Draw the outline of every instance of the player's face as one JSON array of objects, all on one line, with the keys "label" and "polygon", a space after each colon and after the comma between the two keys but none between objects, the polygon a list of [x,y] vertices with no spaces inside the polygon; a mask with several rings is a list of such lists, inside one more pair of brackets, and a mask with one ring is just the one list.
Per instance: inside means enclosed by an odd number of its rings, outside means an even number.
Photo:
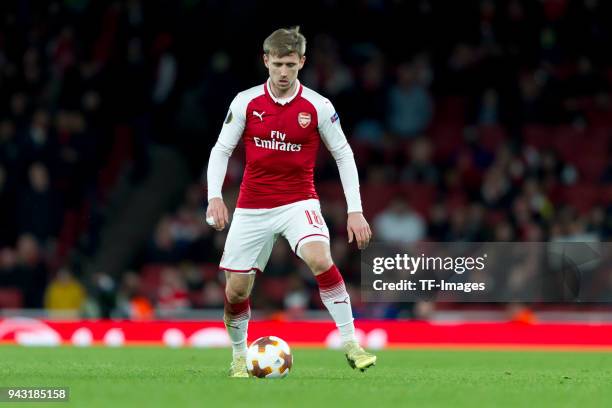
[{"label": "player's face", "polygon": [[299,57],[297,53],[293,53],[283,57],[274,56],[273,54],[268,55],[264,54],[264,64],[268,69],[272,84],[275,89],[283,93],[291,89],[295,83],[299,70],[303,67],[305,60],[305,56]]}]

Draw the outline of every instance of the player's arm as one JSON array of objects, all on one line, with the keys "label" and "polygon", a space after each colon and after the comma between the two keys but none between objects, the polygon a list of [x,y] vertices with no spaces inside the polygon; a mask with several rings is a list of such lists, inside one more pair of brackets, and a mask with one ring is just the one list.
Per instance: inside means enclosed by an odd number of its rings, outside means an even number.
[{"label": "player's arm", "polygon": [[319,113],[319,132],[324,143],[336,161],[347,204],[347,210],[348,214],[347,221],[348,242],[351,243],[355,237],[359,249],[363,249],[367,247],[372,235],[370,227],[363,215],[360,193],[359,178],[357,169],[352,150],[344,134],[340,125],[338,116],[332,104],[326,100],[320,108]]},{"label": "player's arm", "polygon": [[244,130],[245,124],[245,114],[241,108],[240,93],[231,104],[217,141],[211,151],[207,169],[208,203],[206,214],[207,221],[218,231],[222,231],[229,222],[229,217],[227,208],[222,197],[222,187],[226,175],[229,158],[240,139]]}]

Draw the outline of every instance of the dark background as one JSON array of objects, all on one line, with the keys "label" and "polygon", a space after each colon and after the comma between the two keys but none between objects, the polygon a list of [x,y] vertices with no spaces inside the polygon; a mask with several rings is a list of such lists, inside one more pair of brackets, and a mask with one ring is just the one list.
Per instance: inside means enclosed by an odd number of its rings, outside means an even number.
[{"label": "dark background", "polygon": [[[610,145],[612,122],[610,99],[612,14],[609,2],[593,0],[489,1],[315,1],[297,5],[277,2],[207,1],[23,1],[2,1],[0,9],[0,307],[77,311],[80,315],[146,318],[152,308],[170,315],[222,306],[222,281],[215,270],[226,237],[201,224],[206,195],[200,179],[229,104],[237,92],[267,79],[261,59],[263,39],[277,28],[299,25],[308,41],[306,66],[299,76],[303,83],[333,100],[359,166],[365,212],[375,231],[376,239],[384,242],[608,240],[612,229]],[[427,317],[432,310],[359,303],[359,253],[345,244],[345,205],[334,161],[322,150],[317,169],[317,184],[332,239],[333,256],[349,284],[358,314],[374,317]],[[254,301],[257,308],[271,313],[283,309],[298,315],[322,307],[310,274],[282,242],[272,255],[266,274],[258,279]],[[233,207],[243,168],[243,152],[239,147],[230,162],[224,193],[227,205]]]}]

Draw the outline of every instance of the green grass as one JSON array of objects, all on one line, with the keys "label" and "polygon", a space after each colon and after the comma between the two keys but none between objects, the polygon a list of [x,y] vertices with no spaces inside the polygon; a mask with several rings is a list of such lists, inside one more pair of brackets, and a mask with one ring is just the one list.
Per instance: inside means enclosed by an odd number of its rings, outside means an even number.
[{"label": "green grass", "polygon": [[370,407],[374,408],[416,406],[490,407],[610,407],[612,399],[612,353],[578,352],[454,351],[442,350],[378,351],[378,365],[366,373],[350,370],[341,352],[312,349],[294,349],[294,369],[285,380],[231,380],[225,377],[230,350],[172,349],[151,347],[103,348],[30,348],[0,346],[0,386],[70,386],[71,398],[69,403],[0,404],[0,408],[11,406],[140,407],[288,407]]}]

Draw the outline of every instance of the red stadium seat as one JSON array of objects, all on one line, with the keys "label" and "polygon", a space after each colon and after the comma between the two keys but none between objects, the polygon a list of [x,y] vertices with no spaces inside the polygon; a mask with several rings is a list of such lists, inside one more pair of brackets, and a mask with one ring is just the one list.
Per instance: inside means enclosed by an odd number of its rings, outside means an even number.
[{"label": "red stadium seat", "polygon": [[362,187],[361,193],[364,203],[364,209],[366,216],[371,219],[386,208],[391,200],[398,194],[399,190],[398,186],[393,184],[381,185],[377,185],[367,184]]},{"label": "red stadium seat", "polygon": [[562,188],[559,192],[559,200],[563,203],[571,206],[582,213],[587,213],[595,206],[601,202],[601,194],[599,186],[592,184],[584,184],[572,186]]},{"label": "red stadium seat", "polygon": [[463,126],[459,125],[435,125],[428,134],[430,134],[434,149],[434,160],[441,160],[443,161],[448,159],[464,145],[463,132]]},{"label": "red stadium seat", "polygon": [[434,185],[426,184],[411,184],[401,186],[400,190],[410,204],[411,207],[420,214],[425,217],[429,217],[429,212],[435,201],[436,195],[436,188]]},{"label": "red stadium seat", "polygon": [[282,303],[287,293],[288,287],[288,281],[286,277],[280,277],[268,278],[264,276],[260,280],[259,284],[261,289],[262,294],[268,299],[274,302]]},{"label": "red stadium seat", "polygon": [[530,125],[524,126],[522,131],[523,135],[523,140],[525,144],[533,147],[538,149],[549,148],[553,146],[553,130],[551,127],[543,125],[534,125]]},{"label": "red stadium seat", "polygon": [[600,195],[601,203],[606,206],[608,206],[612,204],[612,185],[607,185],[609,186],[602,187],[600,190]]},{"label": "red stadium seat", "polygon": [[436,99],[436,107],[434,119],[433,123],[453,123],[462,126],[464,123],[466,115],[467,98],[459,96],[447,96]]},{"label": "red stadium seat", "polygon": [[146,264],[141,270],[140,276],[141,280],[141,286],[145,294],[152,296],[156,296],[157,290],[161,283],[161,272],[167,266],[160,264]]},{"label": "red stadium seat", "polygon": [[206,280],[214,280],[218,277],[219,273],[219,265],[216,263],[205,263],[200,265],[199,264],[200,271],[201,269],[203,279]]},{"label": "red stadium seat", "polygon": [[583,130],[580,130],[568,125],[563,125],[556,128],[552,137],[552,146],[562,159],[571,161],[574,157],[579,148],[584,142],[586,134]]},{"label": "red stadium seat", "polygon": [[602,177],[609,162],[608,157],[596,156],[581,156],[576,157],[573,161],[577,168],[580,178],[580,180],[588,182],[598,182]]},{"label": "red stadium seat", "polygon": [[486,150],[493,153],[504,143],[507,138],[507,135],[505,131],[501,126],[495,125],[489,126],[481,126],[479,129],[479,144]]},{"label": "red stadium seat", "polygon": [[322,201],[339,201],[344,202],[345,200],[344,194],[341,183],[337,181],[332,182],[328,182],[318,183],[316,186],[316,190]]},{"label": "red stadium seat", "polygon": [[23,298],[21,290],[17,288],[7,287],[5,288],[0,288],[0,309],[17,309],[22,308],[23,304]]}]

